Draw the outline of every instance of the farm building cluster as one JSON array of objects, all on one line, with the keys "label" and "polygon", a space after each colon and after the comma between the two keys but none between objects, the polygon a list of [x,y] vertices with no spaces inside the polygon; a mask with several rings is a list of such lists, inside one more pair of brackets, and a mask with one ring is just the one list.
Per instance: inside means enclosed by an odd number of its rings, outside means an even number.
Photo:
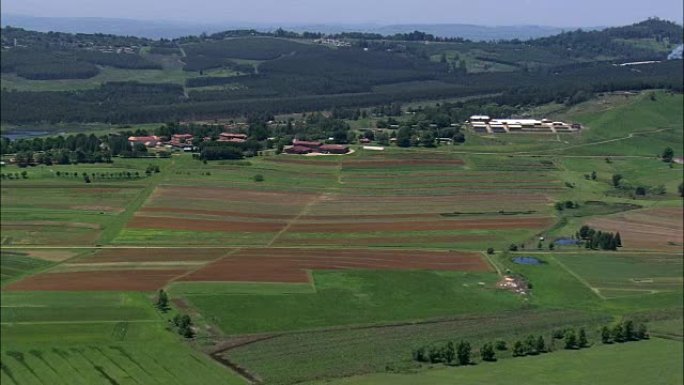
[{"label": "farm building cluster", "polygon": [[296,154],[300,155],[311,154],[334,154],[341,155],[349,153],[350,149],[348,145],[334,144],[324,144],[318,141],[305,141],[294,139],[292,145],[284,147],[284,152],[288,154]]},{"label": "farm building cluster", "polygon": [[[130,136],[128,140],[131,146],[138,144],[142,144],[148,147],[161,147],[177,149],[185,151],[193,151],[193,146],[194,136],[190,134],[174,134],[167,140],[166,138],[157,136]],[[247,134],[224,132],[219,135],[218,142],[235,143],[244,143],[247,139]],[[213,138],[205,137],[201,141],[209,141]]]},{"label": "farm building cluster", "polygon": [[577,132],[581,130],[581,125],[574,123],[572,124],[560,121],[554,121],[547,119],[520,119],[516,118],[504,119],[493,119],[486,115],[472,115],[466,123],[477,133],[486,133],[490,134],[503,133],[564,133]]}]

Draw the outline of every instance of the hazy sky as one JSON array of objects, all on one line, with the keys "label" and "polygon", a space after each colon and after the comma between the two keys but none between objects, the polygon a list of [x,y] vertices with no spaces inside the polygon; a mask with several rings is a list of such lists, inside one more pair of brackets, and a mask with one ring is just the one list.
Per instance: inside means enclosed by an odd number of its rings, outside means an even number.
[{"label": "hazy sky", "polygon": [[681,22],[683,11],[682,0],[196,0],[192,1],[182,0],[1,0],[1,11],[36,16],[105,17],[152,20],[169,20],[219,22],[229,21],[290,24],[295,23],[371,23],[386,24],[409,23],[463,23],[487,25],[512,25],[529,24],[562,26],[598,26],[627,24],[653,16]]}]

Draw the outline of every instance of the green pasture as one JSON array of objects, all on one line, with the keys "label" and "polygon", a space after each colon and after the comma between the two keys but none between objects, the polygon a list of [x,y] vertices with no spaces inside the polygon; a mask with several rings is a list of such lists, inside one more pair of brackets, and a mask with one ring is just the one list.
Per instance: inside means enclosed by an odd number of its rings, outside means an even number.
[{"label": "green pasture", "polygon": [[424,318],[471,313],[486,313],[519,308],[522,304],[521,299],[510,293],[493,289],[497,276],[491,273],[438,272],[422,271],[354,271],[332,272],[317,271],[313,273],[316,294],[259,295],[255,294],[233,295],[193,295],[187,299],[209,320],[215,323],[227,334],[254,333],[274,331],[295,330],[350,324],[366,324],[382,322],[416,320]]},{"label": "green pasture", "polygon": [[638,255],[632,255],[621,253],[605,254],[593,253],[585,254],[558,254],[553,257],[566,267],[582,277],[591,285],[603,293],[605,289],[612,290],[613,295],[620,296],[620,292],[624,291],[624,295],[642,295],[660,292],[681,291],[683,270],[681,255],[652,254]]},{"label": "green pasture", "polygon": [[[413,372],[421,366],[412,360],[411,352],[418,347],[443,344],[449,341],[469,340],[476,351],[483,343],[504,340],[511,347],[517,339],[523,339],[531,333],[542,335],[553,350],[560,346],[560,341],[551,338],[552,330],[582,326],[586,327],[590,339],[594,339],[595,329],[611,319],[603,315],[564,311],[519,310],[494,314],[459,316],[445,319],[370,328],[339,328],[335,330],[284,334],[231,350],[224,354],[235,362],[261,374],[267,383],[288,384],[322,378],[332,378],[376,372],[394,371],[399,372]],[[500,358],[511,358],[511,350],[497,352]]]},{"label": "green pasture", "polygon": [[[36,271],[46,268],[52,265],[52,263],[41,259],[29,257],[26,253],[17,252],[6,250],[2,250],[0,253],[0,284],[4,285],[6,283],[12,281],[30,273]],[[5,235],[3,235],[3,239],[5,239]]]},{"label": "green pasture", "polygon": [[492,363],[484,363],[469,367],[445,368],[419,371],[413,374],[396,374],[386,373],[355,377],[334,381],[316,382],[316,384],[347,385],[382,385],[386,384],[399,385],[443,385],[450,384],[495,385],[500,384],[561,385],[578,384],[633,385],[649,384],[668,385],[680,384],[684,379],[681,362],[684,358],[681,342],[659,339],[632,343],[595,346],[591,348],[577,351],[559,351],[551,354],[513,359]]}]

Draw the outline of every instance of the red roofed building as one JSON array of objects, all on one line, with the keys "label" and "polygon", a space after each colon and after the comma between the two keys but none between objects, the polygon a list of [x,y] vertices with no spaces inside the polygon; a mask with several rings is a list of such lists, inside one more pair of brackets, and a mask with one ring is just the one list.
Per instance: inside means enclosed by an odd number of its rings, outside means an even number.
[{"label": "red roofed building", "polygon": [[284,151],[289,154],[299,154],[299,155],[312,153],[313,151],[310,147],[297,145],[295,145],[285,149]]},{"label": "red roofed building", "polygon": [[321,142],[315,141],[303,141],[295,139],[294,141],[293,139],[293,145],[296,146],[310,147],[312,150],[319,148],[322,144]]},{"label": "red roofed building", "polygon": [[192,141],[194,137],[190,134],[174,134],[171,139],[168,143],[169,144],[175,147],[184,147],[191,144]]},{"label": "red roofed building", "polygon": [[349,152],[349,146],[345,145],[335,144],[326,144],[319,147],[319,151],[322,153],[333,154],[345,154]]},{"label": "red roofed building", "polygon": [[143,144],[148,147],[153,147],[157,145],[160,141],[160,138],[157,136],[132,136],[128,138],[128,140],[131,146],[135,145],[136,144]]}]

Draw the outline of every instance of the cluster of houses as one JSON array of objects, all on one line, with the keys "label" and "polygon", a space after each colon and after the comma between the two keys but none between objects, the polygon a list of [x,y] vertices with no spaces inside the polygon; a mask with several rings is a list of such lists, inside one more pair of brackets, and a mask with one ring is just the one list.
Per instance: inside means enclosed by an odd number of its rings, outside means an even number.
[{"label": "cluster of houses", "polygon": [[333,46],[336,47],[351,47],[352,45],[350,42],[343,40],[328,38],[322,38],[313,41],[318,44]]},{"label": "cluster of houses", "polygon": [[576,132],[583,128],[578,124],[571,124],[560,121],[554,121],[547,119],[538,120],[536,119],[519,119],[515,118],[509,119],[493,119],[486,115],[472,115],[466,123],[476,132],[493,134],[496,133],[518,133],[522,132],[543,133],[559,133]]},{"label": "cluster of houses", "polygon": [[[164,138],[157,136],[129,136],[128,141],[132,147],[137,144],[141,144],[147,147],[163,147],[181,150],[188,152],[193,151],[193,142],[195,138],[192,134],[175,134],[167,140]],[[218,142],[237,143],[244,143],[247,139],[247,134],[223,132],[219,135]],[[201,140],[208,141],[212,139],[208,137],[206,137]]]},{"label": "cluster of houses", "polygon": [[[131,145],[141,144],[147,147],[162,147],[190,152],[194,150],[193,142],[195,138],[192,134],[174,134],[168,139],[157,136],[131,136],[127,139]],[[327,144],[317,141],[306,141],[294,139],[291,145],[284,147],[284,152],[288,154],[336,154],[340,155],[349,153],[350,149],[348,145],[332,144]],[[224,132],[219,135],[218,142],[233,143],[242,143],[246,141],[248,136],[246,134],[238,133]],[[208,141],[212,138],[206,137],[202,141]]]},{"label": "cluster of houses", "polygon": [[284,147],[284,152],[288,154],[296,154],[300,155],[311,154],[346,154],[350,152],[349,145],[331,144],[324,144],[318,141],[305,141],[294,139],[292,145]]}]

